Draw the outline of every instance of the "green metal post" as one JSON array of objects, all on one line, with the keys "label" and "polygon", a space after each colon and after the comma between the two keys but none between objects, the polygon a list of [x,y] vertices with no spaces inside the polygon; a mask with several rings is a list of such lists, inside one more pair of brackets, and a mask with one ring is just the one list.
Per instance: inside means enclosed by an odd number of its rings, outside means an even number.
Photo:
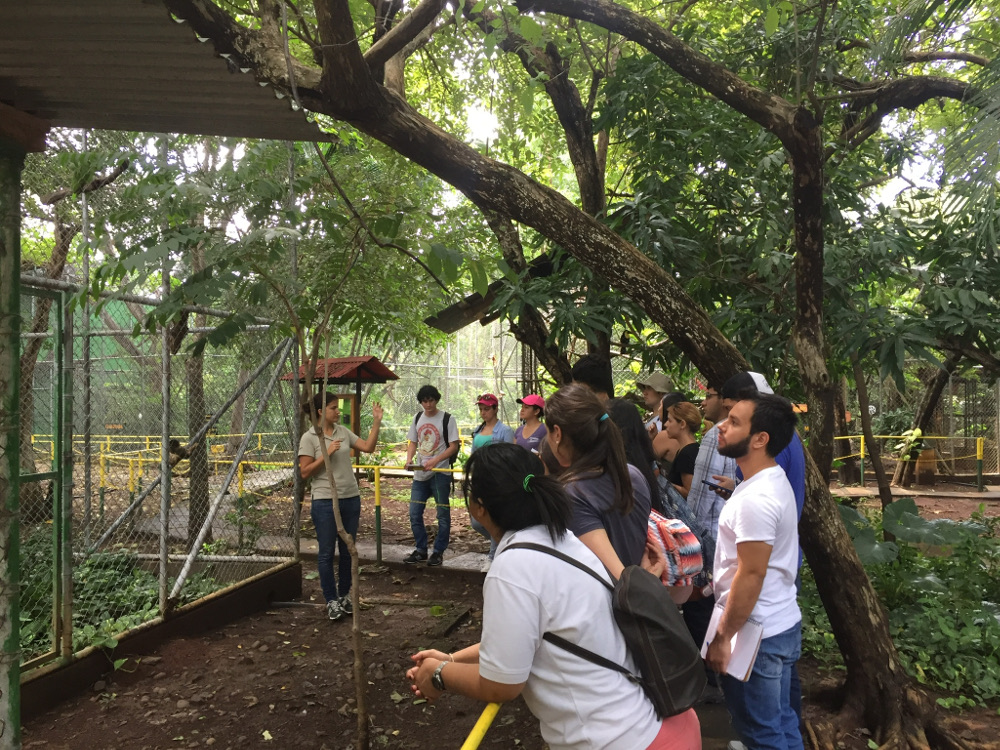
[{"label": "green metal post", "polygon": [[65,478],[61,473],[64,445],[65,415],[62,409],[64,353],[62,338],[62,325],[60,297],[56,292],[53,296],[53,307],[56,333],[53,357],[53,371],[51,395],[52,434],[53,445],[49,470],[55,475],[52,481],[52,512],[53,589],[52,616],[53,650],[61,656],[67,656],[62,647],[67,624],[63,618],[63,608],[66,596],[63,573],[64,561],[63,531],[65,523],[62,511],[62,497]]},{"label": "green metal post", "polygon": [[0,721],[4,726],[4,745],[20,749],[20,720],[19,545],[19,458],[20,450],[19,421],[20,329],[20,209],[21,171],[25,154],[23,150],[0,140],[0,645]]},{"label": "green metal post", "polygon": [[61,422],[61,444],[59,454],[58,480],[59,494],[55,498],[56,512],[61,519],[58,541],[61,549],[60,562],[62,605],[60,612],[62,632],[61,655],[68,659],[73,653],[72,531],[73,459],[73,330],[68,318],[65,292],[59,292],[56,302],[55,309],[58,338],[57,348],[62,352],[59,370],[58,390],[59,394],[58,410]]}]

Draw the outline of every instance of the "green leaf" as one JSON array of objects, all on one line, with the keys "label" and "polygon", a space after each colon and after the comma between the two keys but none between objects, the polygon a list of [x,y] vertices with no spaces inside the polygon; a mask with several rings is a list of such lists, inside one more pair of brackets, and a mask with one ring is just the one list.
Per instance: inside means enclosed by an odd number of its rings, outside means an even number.
[{"label": "green leaf", "polygon": [[767,11],[764,22],[764,29],[767,36],[773,35],[777,30],[779,23],[779,12],[776,6],[770,6]]},{"label": "green leaf", "polygon": [[467,258],[466,262],[469,268],[474,290],[482,296],[485,297],[488,292],[489,280],[485,268],[481,262],[471,258]]},{"label": "green leaf", "polygon": [[534,46],[540,46],[544,33],[543,27],[539,24],[530,16],[524,15],[519,18],[520,33],[528,42]]},{"label": "green leaf", "polygon": [[518,95],[518,99],[522,111],[525,116],[530,116],[533,110],[534,100],[534,86],[528,85],[521,89]]}]

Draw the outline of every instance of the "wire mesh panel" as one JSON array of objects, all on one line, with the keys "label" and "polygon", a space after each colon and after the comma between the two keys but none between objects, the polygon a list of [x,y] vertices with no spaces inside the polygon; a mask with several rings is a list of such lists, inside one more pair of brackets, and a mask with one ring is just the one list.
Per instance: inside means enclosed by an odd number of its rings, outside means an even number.
[{"label": "wire mesh panel", "polygon": [[63,527],[54,509],[59,508],[65,482],[60,475],[63,447],[63,408],[62,375],[64,361],[57,316],[61,309],[61,299],[55,294],[25,290],[21,296],[21,317],[25,322],[20,347],[20,477],[21,619],[21,647],[25,659],[43,659],[57,655],[59,648],[59,628],[65,581],[64,547],[60,544]]},{"label": "wire mesh panel", "polygon": [[292,497],[291,399],[282,399],[275,380],[288,369],[289,344],[260,329],[224,347],[193,356],[184,341],[174,341],[176,354],[165,353],[162,333],[132,334],[148,307],[113,299],[100,306],[78,306],[65,323],[76,335],[62,335],[50,303],[61,295],[25,287],[21,317],[28,322],[21,339],[22,489],[22,650],[27,668],[90,645],[113,646],[113,637],[175,607],[294,559],[297,553]]}]

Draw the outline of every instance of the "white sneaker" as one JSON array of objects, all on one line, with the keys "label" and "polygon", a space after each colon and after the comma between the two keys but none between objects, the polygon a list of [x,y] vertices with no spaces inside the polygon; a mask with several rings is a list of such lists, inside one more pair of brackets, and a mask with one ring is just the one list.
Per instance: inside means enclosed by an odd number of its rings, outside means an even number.
[{"label": "white sneaker", "polygon": [[742,742],[737,740],[733,740],[728,743],[727,750],[746,750],[746,746]]},{"label": "white sneaker", "polygon": [[488,556],[481,566],[481,572],[485,573],[489,572],[492,564],[492,561]]},{"label": "white sneaker", "polygon": [[336,621],[341,619],[344,615],[342,608],[337,600],[330,600],[326,606],[328,617],[331,621]]}]

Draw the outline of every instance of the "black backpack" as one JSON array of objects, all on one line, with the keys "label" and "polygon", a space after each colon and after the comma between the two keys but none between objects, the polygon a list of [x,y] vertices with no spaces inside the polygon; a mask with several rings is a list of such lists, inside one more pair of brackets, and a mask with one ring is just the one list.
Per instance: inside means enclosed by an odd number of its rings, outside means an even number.
[{"label": "black backpack", "polygon": [[660,719],[682,713],[693,706],[706,685],[706,675],[698,646],[694,642],[679,610],[672,600],[667,589],[655,576],[638,566],[627,566],[614,587],[588,566],[554,549],[534,543],[516,543],[507,546],[503,551],[520,548],[535,550],[555,557],[589,574],[612,592],[612,606],[614,617],[640,672],[639,677],[622,666],[550,632],[543,633],[543,639],[577,656],[600,666],[619,672],[642,687]]},{"label": "black backpack", "polygon": [[[448,429],[451,416],[446,410],[443,414],[442,430],[446,448],[450,447],[452,441],[449,441],[448,436]],[[419,419],[424,413],[422,410],[415,415],[413,425],[416,426]],[[454,465],[457,453],[449,458],[449,466],[453,467]],[[454,474],[452,478],[454,481]]]}]

